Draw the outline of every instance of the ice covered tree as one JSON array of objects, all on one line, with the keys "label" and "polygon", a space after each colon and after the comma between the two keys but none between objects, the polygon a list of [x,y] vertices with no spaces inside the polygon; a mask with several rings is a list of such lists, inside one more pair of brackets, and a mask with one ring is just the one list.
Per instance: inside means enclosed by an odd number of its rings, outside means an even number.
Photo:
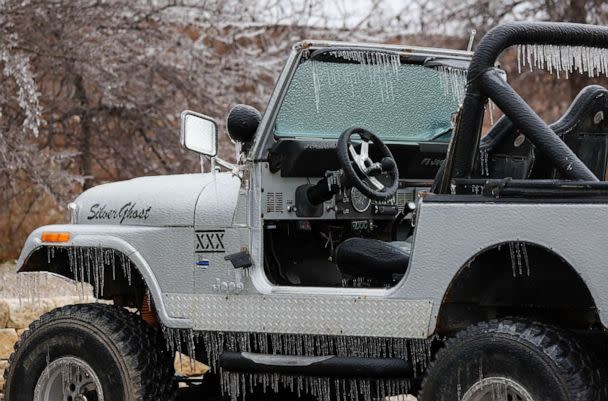
[{"label": "ice covered tree", "polygon": [[[0,94],[0,181],[3,188],[1,209],[3,238],[0,254],[22,241],[24,233],[37,223],[63,219],[65,202],[81,190],[103,181],[128,178],[139,175],[191,171],[196,170],[197,158],[181,149],[178,140],[179,112],[187,108],[221,117],[235,100],[251,103],[260,107],[269,93],[289,40],[279,30],[274,36],[265,34],[268,28],[256,23],[256,14],[245,2],[227,1],[207,1],[204,5],[173,2],[70,0],[8,1],[0,2],[0,78],[3,90]],[[229,145],[222,152],[230,157]]]},{"label": "ice covered tree", "polygon": [[[39,224],[65,220],[65,203],[82,190],[99,183],[142,175],[197,171],[198,158],[180,147],[178,138],[179,114],[183,109],[192,109],[218,118],[220,124],[232,104],[240,102],[263,108],[291,45],[302,38],[319,36],[340,39],[367,39],[365,29],[349,30],[328,22],[319,0],[209,0],[205,1],[137,0],[4,0],[0,4],[0,78],[3,90],[0,95],[0,184],[3,188],[0,210],[1,258],[14,256],[27,232]],[[224,157],[233,157],[232,145],[224,139],[221,150]]]}]

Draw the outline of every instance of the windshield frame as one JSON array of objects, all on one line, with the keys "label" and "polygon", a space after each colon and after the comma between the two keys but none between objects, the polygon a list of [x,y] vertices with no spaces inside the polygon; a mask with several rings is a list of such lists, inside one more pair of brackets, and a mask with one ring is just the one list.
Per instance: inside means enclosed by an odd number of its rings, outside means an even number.
[{"label": "windshield frame", "polygon": [[[384,52],[388,51],[398,53],[406,63],[408,59],[437,58],[470,62],[474,52],[463,50],[384,44],[331,41],[315,41],[305,40],[293,46],[287,62],[277,82],[266,111],[260,124],[259,132],[252,148],[249,159],[253,161],[267,161],[269,150],[280,138],[276,138],[274,134],[274,128],[277,116],[295,73],[303,58],[307,60],[314,51],[328,49],[352,49]],[[330,141],[333,139],[324,139]]]}]

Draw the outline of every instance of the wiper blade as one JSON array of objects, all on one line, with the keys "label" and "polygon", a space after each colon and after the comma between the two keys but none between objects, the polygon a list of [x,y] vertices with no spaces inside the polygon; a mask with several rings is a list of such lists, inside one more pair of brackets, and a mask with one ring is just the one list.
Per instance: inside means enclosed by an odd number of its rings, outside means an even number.
[{"label": "wiper blade", "polygon": [[423,66],[429,68],[435,68],[433,69],[443,68],[453,70],[458,70],[467,71],[470,63],[468,60],[464,60],[444,58],[436,58],[432,57],[434,58],[429,58],[424,61]]},{"label": "wiper blade", "polygon": [[432,141],[437,139],[452,132],[453,130],[454,129],[450,128],[446,130],[436,134],[429,139],[429,141]]}]

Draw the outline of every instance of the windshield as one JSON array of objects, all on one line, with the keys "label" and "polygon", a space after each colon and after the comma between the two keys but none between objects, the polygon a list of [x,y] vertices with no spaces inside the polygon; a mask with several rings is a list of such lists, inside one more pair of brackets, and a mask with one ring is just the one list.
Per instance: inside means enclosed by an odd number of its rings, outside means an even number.
[{"label": "windshield", "polygon": [[337,139],[345,129],[356,126],[368,129],[387,142],[407,142],[446,141],[450,139],[452,114],[458,110],[460,98],[464,92],[465,70],[455,70],[443,67],[431,68],[418,64],[401,63],[399,55],[353,51],[335,51],[325,60],[314,59],[302,62],[296,70],[277,117],[275,127],[275,136],[282,137]]}]

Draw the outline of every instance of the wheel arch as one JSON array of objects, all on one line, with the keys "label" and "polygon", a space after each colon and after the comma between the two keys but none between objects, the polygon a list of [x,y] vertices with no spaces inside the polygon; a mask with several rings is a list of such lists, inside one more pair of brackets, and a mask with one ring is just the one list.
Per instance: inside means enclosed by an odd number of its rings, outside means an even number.
[{"label": "wheel arch", "polygon": [[485,247],[468,260],[451,280],[443,296],[439,309],[435,329],[438,334],[451,334],[469,325],[486,320],[510,316],[518,316],[531,318],[574,329],[589,329],[602,323],[592,288],[581,273],[565,257],[554,250],[535,242],[527,241],[504,241]]},{"label": "wheel arch", "polygon": [[[194,327],[191,319],[177,318],[169,316],[164,303],[164,298],[159,284],[150,266],[140,252],[127,241],[117,236],[86,233],[73,236],[67,244],[53,244],[43,243],[40,238],[40,234],[43,230],[51,228],[57,231],[57,227],[49,226],[39,228],[30,235],[17,262],[16,273],[39,272],[47,272],[73,280],[77,278],[69,266],[69,257],[67,251],[75,249],[108,250],[118,257],[130,262],[130,268],[137,273],[153,301],[158,318],[163,325],[171,328],[188,329]],[[127,291],[135,291],[134,287],[129,283]],[[91,283],[92,277],[87,277],[84,281]],[[110,283],[110,287],[104,286],[104,289],[113,287]]]}]

